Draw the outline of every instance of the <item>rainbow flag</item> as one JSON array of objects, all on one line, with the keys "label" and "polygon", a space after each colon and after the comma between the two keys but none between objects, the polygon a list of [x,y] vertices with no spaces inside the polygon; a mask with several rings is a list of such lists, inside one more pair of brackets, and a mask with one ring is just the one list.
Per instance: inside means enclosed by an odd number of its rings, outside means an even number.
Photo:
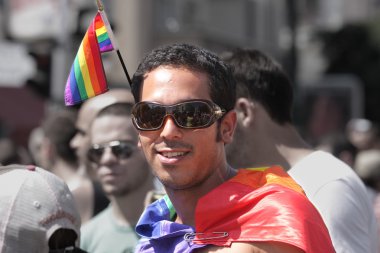
[{"label": "rainbow flag", "polygon": [[99,47],[101,53],[110,51],[114,50],[114,45],[116,45],[113,38],[113,34],[107,19],[104,15],[104,12],[99,11],[95,17],[94,19],[95,25],[96,34]]},{"label": "rainbow flag", "polygon": [[87,99],[106,92],[108,89],[107,82],[102,62],[101,53],[116,50],[117,48],[112,31],[104,11],[98,11],[98,12],[90,25],[81,43],[71,68],[69,76],[66,83],[65,92],[65,105],[68,106],[78,104]]},{"label": "rainbow flag", "polygon": [[272,166],[263,170],[254,168],[238,170],[238,174],[199,199],[195,211],[195,224],[196,232],[193,239],[195,244],[211,244],[219,246],[230,246],[234,242],[278,242],[292,245],[309,253],[335,253],[329,233],[318,211],[306,197],[301,187],[279,166]]}]

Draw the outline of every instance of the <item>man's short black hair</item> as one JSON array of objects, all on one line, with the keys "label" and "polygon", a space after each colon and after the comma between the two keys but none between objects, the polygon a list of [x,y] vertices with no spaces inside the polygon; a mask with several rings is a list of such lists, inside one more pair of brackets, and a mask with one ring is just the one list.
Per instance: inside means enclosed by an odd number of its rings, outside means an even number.
[{"label": "man's short black hair", "polygon": [[212,101],[227,111],[232,110],[234,107],[236,99],[235,91],[236,85],[230,67],[226,64],[216,55],[204,49],[188,44],[174,44],[161,47],[152,51],[144,57],[132,79],[132,91],[135,101],[139,102],[141,98],[141,87],[146,74],[161,66],[168,66],[176,68],[183,68],[207,74],[209,78],[210,96]]},{"label": "man's short black hair", "polygon": [[282,68],[277,62],[258,50],[252,49],[243,49],[239,48],[227,53],[224,53],[221,58],[232,66],[234,75],[237,83],[237,97],[243,97],[250,98],[263,105],[266,110],[273,120],[280,124],[288,123],[292,122],[293,88],[291,83],[287,75]]}]

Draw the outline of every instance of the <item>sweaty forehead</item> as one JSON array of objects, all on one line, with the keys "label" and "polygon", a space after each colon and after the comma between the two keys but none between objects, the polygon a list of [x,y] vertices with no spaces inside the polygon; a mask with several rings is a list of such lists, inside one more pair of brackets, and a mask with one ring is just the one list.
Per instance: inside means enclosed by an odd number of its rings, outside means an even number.
[{"label": "sweaty forehead", "polygon": [[203,99],[210,100],[209,83],[208,75],[204,73],[183,68],[178,68],[163,66],[164,67],[159,67],[146,74],[142,88],[141,101],[152,101],[166,104],[170,104],[191,99]]}]

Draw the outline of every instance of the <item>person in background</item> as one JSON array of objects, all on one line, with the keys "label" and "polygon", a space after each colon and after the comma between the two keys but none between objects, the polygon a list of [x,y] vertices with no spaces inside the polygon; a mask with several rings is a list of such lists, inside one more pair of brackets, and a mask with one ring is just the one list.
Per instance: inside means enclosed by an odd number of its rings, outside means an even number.
[{"label": "person in background", "polygon": [[[366,185],[368,194],[373,205],[373,207],[377,221],[378,231],[378,238],[380,242],[380,151],[379,149],[369,149],[367,150],[363,150],[358,153],[357,158],[355,162],[354,168],[356,172]],[[380,244],[379,242],[378,251],[380,253]]]},{"label": "person in background", "polygon": [[277,164],[285,168],[290,175],[304,190],[307,196],[319,211],[322,216],[331,236],[335,250],[339,253],[348,252],[364,252],[368,253],[377,252],[376,222],[373,210],[362,181],[348,165],[326,152],[314,150],[302,139],[292,122],[293,88],[287,76],[280,65],[260,51],[252,49],[235,49],[237,50],[223,53],[222,58],[234,68],[234,75],[237,82],[237,100],[235,106],[238,121],[234,141],[227,148],[227,159],[234,167],[265,166],[269,164]]},{"label": "person in background", "polygon": [[53,174],[41,168],[32,166],[18,165],[10,165],[8,166],[0,166],[0,252],[5,253],[76,253],[86,252],[79,248],[80,230],[81,221],[72,195],[64,181]]},{"label": "person in background", "polygon": [[81,247],[87,251],[93,253],[126,253],[133,252],[138,241],[138,237],[134,230],[134,228],[144,208],[144,202],[146,194],[153,189],[153,176],[142,152],[138,145],[138,139],[137,132],[132,125],[131,116],[132,103],[114,103],[102,109],[93,121],[90,128],[91,146],[88,153],[88,157],[105,192],[110,200],[110,205],[81,228],[82,234]]},{"label": "person in background", "polygon": [[318,145],[320,140],[328,136],[344,132],[345,124],[347,120],[347,105],[340,99],[335,95],[327,93],[323,93],[319,94],[315,93],[315,94],[306,97],[305,104],[301,105],[304,107],[310,107],[305,116],[306,120],[302,135],[304,140],[309,144],[314,147]]},{"label": "person in background", "polygon": [[0,137],[0,165],[21,164],[30,164],[31,162],[31,158],[27,151],[22,147],[16,144],[11,138],[7,137]]},{"label": "person in background", "polygon": [[[82,177],[77,172],[78,165],[74,150],[70,146],[70,142],[76,132],[75,123],[75,112],[70,110],[62,110],[53,112],[46,116],[42,123],[42,138],[39,151],[39,162],[37,165],[47,169],[64,180],[75,197],[78,195],[77,191],[81,189],[78,187]],[[76,200],[78,206],[81,199]]]},{"label": "person in background", "polygon": [[34,128],[30,132],[28,140],[28,144],[27,148],[32,160],[32,164],[40,164],[40,151],[41,145],[44,135],[43,131],[41,126],[38,126]]},{"label": "person in background", "polygon": [[322,253],[334,252],[327,230],[319,214],[303,193],[301,188],[279,167],[259,168],[235,170],[226,161],[225,146],[232,141],[236,123],[235,102],[235,83],[229,67],[216,56],[207,50],[186,44],[174,44],[155,49],[143,59],[132,79],[132,92],[136,102],[132,111],[133,124],[139,133],[140,145],[150,166],[163,185],[167,194],[147,207],[141,217],[136,227],[137,233],[142,236],[135,252],[236,252],[241,253],[252,252],[318,252]]},{"label": "person in background", "polygon": [[80,192],[78,196],[81,200],[78,206],[79,212],[80,212],[83,224],[85,223],[95,215],[108,206],[109,200],[106,198],[101,186],[94,176],[87,158],[87,153],[90,147],[89,128],[94,118],[99,111],[109,105],[118,102],[129,102],[133,101],[132,95],[128,89],[116,88],[85,101],[81,106],[79,110],[75,125],[76,125],[76,133],[70,143],[70,145],[75,151],[78,158],[79,166],[77,171],[81,177],[81,181],[79,182]]},{"label": "person in background", "polygon": [[368,150],[364,150],[359,152],[354,166],[354,170],[363,181],[370,191],[371,199],[375,199],[373,197],[376,193],[380,192],[380,150],[374,149],[370,149]]},{"label": "person in background", "polygon": [[373,149],[380,149],[380,134],[379,127],[375,123],[370,120],[362,118],[354,118],[349,121],[346,126],[346,133],[349,139],[353,144],[359,151]]}]

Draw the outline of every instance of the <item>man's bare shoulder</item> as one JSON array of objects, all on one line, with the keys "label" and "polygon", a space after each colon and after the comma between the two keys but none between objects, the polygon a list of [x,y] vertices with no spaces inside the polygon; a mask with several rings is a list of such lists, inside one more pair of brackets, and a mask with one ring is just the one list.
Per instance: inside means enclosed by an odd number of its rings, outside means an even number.
[{"label": "man's bare shoulder", "polygon": [[270,242],[240,243],[232,243],[231,247],[227,247],[209,246],[196,251],[198,253],[304,253],[304,251],[294,246],[284,243]]}]

